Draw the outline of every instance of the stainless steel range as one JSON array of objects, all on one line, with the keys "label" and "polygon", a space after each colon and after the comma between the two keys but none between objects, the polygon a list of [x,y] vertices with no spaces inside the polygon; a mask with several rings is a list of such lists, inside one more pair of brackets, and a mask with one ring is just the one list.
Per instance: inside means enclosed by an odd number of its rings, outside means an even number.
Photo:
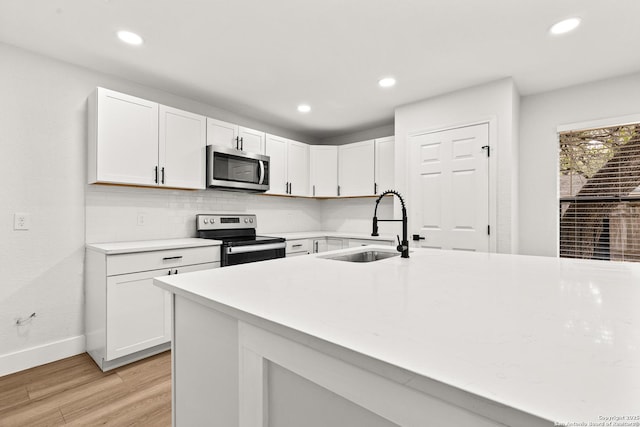
[{"label": "stainless steel range", "polygon": [[285,257],[285,250],[286,244],[284,238],[263,236],[256,236],[257,219],[255,214],[201,214],[196,216],[197,237],[202,238],[219,240],[223,241],[221,248],[221,266],[227,266]]}]

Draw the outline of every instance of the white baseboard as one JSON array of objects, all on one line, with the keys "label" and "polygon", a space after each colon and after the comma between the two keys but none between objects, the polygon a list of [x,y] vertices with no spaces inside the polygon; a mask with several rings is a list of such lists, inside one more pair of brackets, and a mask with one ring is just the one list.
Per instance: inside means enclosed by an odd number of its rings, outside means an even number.
[{"label": "white baseboard", "polygon": [[13,373],[55,361],[85,352],[85,336],[81,335],[50,343],[22,350],[17,352],[0,355],[0,377]]}]

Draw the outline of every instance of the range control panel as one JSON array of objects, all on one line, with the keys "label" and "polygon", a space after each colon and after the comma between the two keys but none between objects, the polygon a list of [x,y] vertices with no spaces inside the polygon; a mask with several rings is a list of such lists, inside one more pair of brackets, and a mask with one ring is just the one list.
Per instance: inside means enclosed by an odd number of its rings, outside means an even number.
[{"label": "range control panel", "polygon": [[251,228],[255,229],[257,225],[256,215],[250,214],[200,214],[196,216],[196,227],[198,231],[205,230],[217,230],[232,229]]}]

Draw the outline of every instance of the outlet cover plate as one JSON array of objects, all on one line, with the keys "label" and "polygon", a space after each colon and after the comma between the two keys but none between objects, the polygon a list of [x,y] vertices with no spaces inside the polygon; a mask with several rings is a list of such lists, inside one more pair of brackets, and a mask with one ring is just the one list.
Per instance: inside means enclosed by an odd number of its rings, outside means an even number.
[{"label": "outlet cover plate", "polygon": [[14,230],[29,230],[30,224],[30,214],[28,213],[15,213],[14,216]]}]

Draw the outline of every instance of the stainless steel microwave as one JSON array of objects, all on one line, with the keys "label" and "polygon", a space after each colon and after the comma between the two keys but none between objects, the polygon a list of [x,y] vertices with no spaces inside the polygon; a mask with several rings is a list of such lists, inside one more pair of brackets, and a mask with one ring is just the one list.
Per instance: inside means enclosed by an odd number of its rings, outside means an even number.
[{"label": "stainless steel microwave", "polygon": [[261,154],[245,152],[229,147],[207,145],[206,165],[207,187],[212,188],[240,191],[259,192],[264,192],[269,190],[269,157]]}]

